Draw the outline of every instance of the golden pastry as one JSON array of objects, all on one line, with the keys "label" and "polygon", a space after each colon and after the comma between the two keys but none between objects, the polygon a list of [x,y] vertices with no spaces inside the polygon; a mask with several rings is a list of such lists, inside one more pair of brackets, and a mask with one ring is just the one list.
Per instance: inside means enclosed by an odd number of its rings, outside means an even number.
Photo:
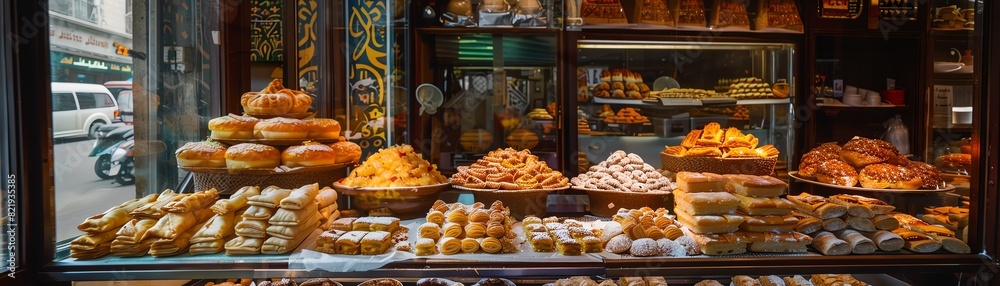
[{"label": "golden pastry", "polygon": [[489,221],[490,219],[490,214],[488,210],[482,209],[476,209],[470,213],[468,217],[469,221],[472,222],[485,223]]},{"label": "golden pastry", "polygon": [[462,250],[462,241],[454,237],[444,237],[439,241],[438,246],[439,250],[442,254],[449,255],[456,254]]},{"label": "golden pastry", "polygon": [[415,254],[419,256],[433,255],[438,253],[436,245],[433,239],[427,238],[419,238],[415,244],[416,252]]},{"label": "golden pastry", "polygon": [[463,229],[458,223],[445,223],[444,227],[443,228],[443,236],[446,237],[452,237],[456,238],[461,236],[462,235]]},{"label": "golden pastry", "polygon": [[468,218],[465,210],[461,208],[457,209],[455,209],[450,211],[446,214],[447,218],[445,219],[449,222],[456,223],[464,225],[468,222]]},{"label": "golden pastry", "polygon": [[665,228],[664,229],[664,237],[668,239],[675,240],[680,237],[684,236],[684,234],[682,230],[676,226],[675,225],[671,225]]},{"label": "golden pastry", "polygon": [[461,241],[461,251],[464,253],[472,253],[476,252],[479,248],[479,244],[477,240],[473,238],[466,238]]},{"label": "golden pastry", "polygon": [[444,214],[440,211],[436,210],[431,210],[426,216],[426,218],[427,222],[432,223],[439,225],[439,226],[444,224],[445,222],[445,218]]},{"label": "golden pastry", "polygon": [[491,237],[497,238],[501,238],[505,236],[506,232],[506,231],[505,227],[501,224],[497,223],[492,223],[486,227],[486,234]]},{"label": "golden pastry", "polygon": [[472,238],[480,238],[485,236],[487,231],[486,225],[482,223],[470,223],[465,226],[465,232],[467,237]]},{"label": "golden pastry", "polygon": [[[343,179],[342,184],[347,186],[360,187],[391,187],[414,186],[425,186],[446,183],[448,179],[439,173],[436,166],[426,160],[409,145],[405,144],[382,149],[370,156],[359,166],[352,171],[349,176]],[[355,152],[351,151],[350,153],[341,156],[351,158],[346,161],[354,161]],[[339,149],[334,145],[346,142],[339,142],[330,146],[335,150]],[[360,147],[356,147],[357,152],[356,156],[360,157]]]},{"label": "golden pastry", "polygon": [[448,211],[449,210],[448,204],[441,200],[436,200],[438,201],[435,201],[431,209],[434,211],[436,211],[443,213]]},{"label": "golden pastry", "polygon": [[658,240],[665,237],[665,233],[659,228],[655,226],[649,226],[645,231],[646,237],[650,238],[654,240]]},{"label": "golden pastry", "polygon": [[428,222],[419,227],[419,237],[424,238],[434,239],[435,240],[441,238],[441,230],[440,226],[434,223]]},{"label": "golden pastry", "polygon": [[653,216],[649,215],[645,215],[641,216],[639,221],[641,226],[645,228],[649,228],[650,227],[655,226]]},{"label": "golden pastry", "polygon": [[637,224],[631,228],[629,232],[630,236],[633,240],[636,240],[642,238],[646,238],[646,231],[641,225]]},{"label": "golden pastry", "polygon": [[665,230],[668,226],[673,224],[673,220],[665,216],[659,216],[654,219],[654,222],[655,226],[661,229]]},{"label": "golden pastry", "polygon": [[534,224],[542,224],[542,220],[540,218],[533,216],[528,216],[523,219],[522,224],[524,226],[526,226]]},{"label": "golden pastry", "polygon": [[502,249],[502,244],[500,240],[496,238],[491,237],[487,237],[480,240],[480,247],[486,252],[491,254],[500,252]]}]

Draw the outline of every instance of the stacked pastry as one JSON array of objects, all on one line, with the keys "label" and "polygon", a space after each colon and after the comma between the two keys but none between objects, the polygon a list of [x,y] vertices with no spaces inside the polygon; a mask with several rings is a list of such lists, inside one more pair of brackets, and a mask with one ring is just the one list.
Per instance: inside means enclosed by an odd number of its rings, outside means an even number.
[{"label": "stacked pastry", "polygon": [[221,199],[215,202],[210,208],[215,215],[199,230],[192,236],[189,253],[194,254],[208,254],[223,252],[225,243],[235,237],[235,225],[243,219],[243,213],[248,206],[248,202],[250,197],[261,194],[258,186],[246,186],[241,188],[227,199]]},{"label": "stacked pastry", "polygon": [[152,243],[156,238],[143,239],[147,231],[155,225],[167,213],[160,208],[167,204],[183,198],[191,194],[180,194],[176,193],[172,190],[168,189],[157,195],[155,201],[146,204],[130,212],[131,220],[119,229],[111,246],[111,255],[126,257],[145,256],[149,251]]},{"label": "stacked pastry", "polygon": [[800,165],[799,175],[825,183],[853,187],[859,184],[864,188],[883,189],[934,189],[942,187],[944,183],[938,170],[932,165],[907,159],[891,143],[881,140],[856,137],[841,146],[834,144],[824,144],[817,147],[802,156]]},{"label": "stacked pastry", "polygon": [[971,249],[965,242],[957,238],[954,232],[943,226],[937,225],[932,225],[922,220],[907,214],[893,212],[888,214],[897,219],[902,226],[892,232],[902,237],[905,242],[905,247],[913,251],[923,253],[935,251],[942,248],[949,252],[956,253],[970,253]]},{"label": "stacked pastry", "polygon": [[885,215],[895,208],[877,199],[851,195],[836,195],[829,198],[805,193],[794,196],[789,195],[787,198],[794,203],[798,211],[795,215],[800,216],[800,223],[796,226],[797,230],[811,234],[814,238],[812,246],[825,255],[866,254],[872,253],[877,250],[888,251],[897,251],[903,247],[903,240],[891,231],[899,227],[899,223],[895,218]]},{"label": "stacked pastry", "polygon": [[565,255],[580,255],[584,253],[594,253],[603,251],[603,243],[598,237],[598,232],[593,229],[584,227],[582,223],[576,220],[568,219],[564,221],[556,217],[549,217],[542,219],[532,216],[527,216],[522,222],[525,235],[535,252],[551,252],[555,251]]},{"label": "stacked pastry", "polygon": [[796,232],[795,228],[798,223],[798,218],[791,214],[795,206],[789,201],[778,196],[784,195],[788,186],[785,182],[769,176],[737,175],[724,175],[727,180],[726,189],[739,200],[738,213],[746,218],[739,226],[744,236],[749,242],[749,250],[756,252],[806,252],[808,245],[812,242],[812,238],[802,233]]},{"label": "stacked pastry", "polygon": [[386,253],[395,245],[406,242],[408,229],[400,225],[400,219],[393,217],[346,217],[335,220],[331,225],[330,229],[320,235],[316,243],[316,251],[332,254],[357,255],[377,255]]},{"label": "stacked pastry", "polygon": [[744,216],[735,213],[740,204],[740,200],[726,191],[727,179],[721,175],[710,173],[679,172],[676,177],[677,183],[677,189],[673,191],[675,203],[675,212],[679,221],[695,234],[694,238],[698,243],[703,253],[707,255],[716,255],[737,254],[746,252],[748,242],[739,235],[734,234],[745,220]]},{"label": "stacked pastry", "polygon": [[236,237],[228,241],[224,246],[227,255],[249,255],[261,253],[262,247],[267,239],[267,231],[270,219],[275,215],[282,199],[286,198],[291,194],[292,190],[284,189],[274,186],[270,186],[262,190],[259,195],[249,196],[247,204],[250,206],[242,213],[242,220],[237,223],[235,227],[235,231]]},{"label": "stacked pastry", "polygon": [[268,237],[264,242],[260,251],[265,254],[279,254],[291,252],[317,228],[322,217],[319,213],[319,208],[315,201],[319,191],[318,184],[313,184],[300,187],[290,192],[288,196],[279,201],[277,209],[268,221],[268,226],[266,230]]},{"label": "stacked pastry", "polygon": [[88,218],[82,223],[78,225],[78,229],[86,233],[85,234],[73,240],[70,245],[71,252],[70,257],[78,259],[93,259],[105,256],[111,252],[113,240],[117,237],[118,230],[124,225],[131,222],[131,218],[130,213],[138,208],[156,201],[158,194],[154,194],[141,198],[132,200],[111,208],[103,213]]},{"label": "stacked pastry", "polygon": [[668,285],[665,278],[658,276],[636,277],[621,277],[617,282],[612,279],[603,280],[599,282],[585,276],[577,276],[558,280],[553,284],[556,286],[634,286],[666,286]]},{"label": "stacked pastry", "polygon": [[725,130],[717,122],[711,122],[700,130],[696,129],[688,133],[678,146],[666,146],[663,152],[668,155],[683,157],[711,157],[734,158],[766,158],[779,155],[779,151],[772,145],[757,147],[759,139],[751,134],[744,135],[740,130],[731,127]]},{"label": "stacked pastry", "polygon": [[143,234],[142,240],[154,239],[150,244],[149,254],[155,256],[170,256],[182,254],[187,251],[194,233],[201,229],[202,225],[206,223],[213,213],[209,207],[220,197],[215,189],[210,189],[194,193],[166,204],[160,209],[167,213]]},{"label": "stacked pastry", "polygon": [[487,253],[512,253],[518,251],[514,241],[516,235],[511,229],[515,221],[509,214],[509,209],[505,208],[501,202],[496,201],[487,209],[483,203],[478,202],[472,205],[465,205],[458,203],[447,204],[438,199],[426,216],[427,222],[419,227],[419,239],[415,242],[416,255],[431,255],[439,253],[449,255],[461,253],[472,253],[481,250]]},{"label": "stacked pastry", "polygon": [[542,189],[556,189],[566,187],[569,181],[561,172],[553,170],[544,162],[527,150],[518,151],[511,148],[499,149],[490,152],[485,156],[469,166],[462,166],[457,168],[458,172],[451,177],[451,184],[464,187],[480,189],[484,188],[506,190]]},{"label": "stacked pastry", "polygon": [[601,190],[635,192],[666,192],[672,190],[674,186],[669,180],[650,165],[645,163],[637,154],[628,154],[620,150],[611,154],[608,159],[590,168],[587,172],[572,179],[570,183],[579,188]]},{"label": "stacked pastry", "polygon": [[620,254],[629,254],[642,257],[649,256],[670,256],[675,257],[696,254],[688,247],[694,244],[691,237],[686,236],[673,216],[669,215],[667,210],[663,208],[654,210],[647,207],[639,209],[619,209],[618,213],[613,216],[613,221],[605,225],[601,234],[601,240],[604,244],[604,251]]},{"label": "stacked pastry", "polygon": [[610,71],[606,70],[601,73],[600,78],[601,83],[594,87],[594,97],[611,98],[644,99],[650,97],[650,89],[643,81],[641,74],[624,69],[615,69]]},{"label": "stacked pastry", "polygon": [[920,217],[922,220],[931,224],[943,226],[954,232],[959,233],[968,226],[969,218],[969,209],[964,207],[925,207],[926,214]]},{"label": "stacked pastry", "polygon": [[615,116],[609,117],[605,117],[604,121],[608,123],[646,123],[650,122],[648,118],[642,115],[637,111],[634,108],[628,107],[620,109]]}]

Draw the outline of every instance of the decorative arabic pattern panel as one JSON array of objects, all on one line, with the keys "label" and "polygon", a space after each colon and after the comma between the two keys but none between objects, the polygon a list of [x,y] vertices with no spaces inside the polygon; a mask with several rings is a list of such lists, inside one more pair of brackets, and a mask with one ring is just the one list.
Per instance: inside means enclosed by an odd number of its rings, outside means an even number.
[{"label": "decorative arabic pattern panel", "polygon": [[319,5],[316,0],[297,0],[296,11],[298,35],[297,44],[298,51],[299,83],[299,89],[307,92],[311,94],[319,94],[319,68],[320,58],[316,56],[317,44],[318,46],[316,31],[319,16],[318,9]]},{"label": "decorative arabic pattern panel", "polygon": [[387,74],[388,34],[387,36],[388,22],[385,1],[348,0],[348,9],[347,46],[351,48],[349,52],[348,75],[350,86],[349,104],[351,109],[350,120],[348,128],[351,132],[350,137],[363,148],[363,158],[388,144],[387,131],[387,106],[385,81]]},{"label": "decorative arabic pattern panel", "polygon": [[281,10],[282,0],[251,0],[251,61],[259,61],[270,62],[283,60]]}]

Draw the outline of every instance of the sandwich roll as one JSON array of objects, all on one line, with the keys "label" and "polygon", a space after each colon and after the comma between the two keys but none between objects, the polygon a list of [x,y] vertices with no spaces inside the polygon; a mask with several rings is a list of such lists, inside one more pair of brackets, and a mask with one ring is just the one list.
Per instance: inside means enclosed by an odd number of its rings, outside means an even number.
[{"label": "sandwich roll", "polygon": [[787,199],[793,203],[799,211],[821,219],[837,218],[843,216],[847,211],[847,207],[831,202],[828,198],[807,193],[802,193],[795,196],[788,195]]},{"label": "sandwich roll", "polygon": [[309,132],[305,123],[298,119],[279,117],[265,120],[258,122],[255,128],[259,128],[264,139],[307,139]]},{"label": "sandwich roll", "polygon": [[214,139],[254,139],[254,127],[259,121],[259,119],[249,116],[243,116],[232,114],[210,120],[208,124],[208,128],[211,132],[210,137]]},{"label": "sandwich roll", "polygon": [[871,218],[856,217],[849,215],[846,217],[846,221],[849,227],[855,230],[867,232],[873,232],[877,230]]},{"label": "sandwich roll", "polygon": [[843,219],[837,218],[829,218],[831,219],[827,219],[823,220],[822,225],[823,230],[830,231],[838,231],[843,229],[847,227],[848,225]]},{"label": "sandwich roll", "polygon": [[912,251],[920,253],[928,253],[936,251],[942,247],[942,243],[939,241],[925,234],[903,228],[898,229],[891,231],[900,236],[904,241],[904,247]]},{"label": "sandwich roll", "polygon": [[878,249],[875,243],[870,239],[855,230],[846,229],[836,232],[837,237],[847,242],[851,245],[852,249],[852,253],[857,254],[869,254],[874,252]]},{"label": "sandwich roll", "polygon": [[891,216],[887,215],[878,215],[870,220],[877,230],[892,230],[900,227],[899,221],[895,218]]},{"label": "sandwich roll", "polygon": [[823,221],[815,217],[807,215],[797,212],[793,212],[792,215],[796,217],[798,220],[795,227],[795,231],[806,234],[810,234],[814,233],[823,229]]},{"label": "sandwich roll", "polygon": [[267,168],[273,168],[278,167],[281,163],[281,154],[276,148],[266,145],[250,143],[243,143],[232,146],[228,148],[225,155],[227,168],[232,169]]},{"label": "sandwich roll", "polygon": [[281,159],[283,165],[290,167],[304,167],[317,166],[332,165],[336,163],[338,155],[332,148],[326,145],[308,141],[301,145],[289,147],[282,152]]},{"label": "sandwich roll", "polygon": [[971,253],[971,249],[969,245],[963,241],[954,237],[944,236],[932,235],[930,236],[942,243],[942,248],[949,252],[953,253],[962,254],[966,254]]},{"label": "sandwich roll", "polygon": [[876,232],[868,233],[862,233],[867,237],[873,241],[874,241],[879,250],[892,252],[897,251],[903,248],[905,244],[904,240],[898,235],[889,231],[881,230]]},{"label": "sandwich roll", "polygon": [[189,142],[184,145],[175,152],[178,166],[185,167],[226,167],[225,153],[227,149],[226,145],[216,142],[206,141],[204,142]]},{"label": "sandwich roll", "polygon": [[842,194],[831,196],[830,199],[834,203],[842,205],[848,208],[848,213],[854,216],[869,218],[873,218],[875,215],[886,214],[895,209],[895,207],[877,199],[865,197],[863,196]]},{"label": "sandwich roll", "polygon": [[837,237],[831,232],[822,231],[813,235],[814,239],[811,245],[825,255],[846,255],[852,253],[853,249],[849,243]]}]

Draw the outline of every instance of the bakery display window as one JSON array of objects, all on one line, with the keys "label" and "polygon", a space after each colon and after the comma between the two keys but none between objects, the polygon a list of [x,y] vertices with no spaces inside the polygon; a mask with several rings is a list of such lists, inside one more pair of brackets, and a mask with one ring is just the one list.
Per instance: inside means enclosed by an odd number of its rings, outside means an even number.
[{"label": "bakery display window", "polygon": [[[791,86],[795,76],[795,45],[791,43],[769,42],[729,42],[719,39],[709,42],[604,39],[598,35],[591,35],[586,39],[577,41],[576,122],[566,131],[576,130],[581,173],[616,150],[626,150],[652,162],[681,160],[685,157],[745,158],[752,157],[774,159],[782,164],[790,161],[794,139],[791,108],[795,95]],[[709,137],[718,142],[703,146],[688,141]],[[704,133],[708,124],[726,133],[721,136]],[[735,142],[723,142],[734,136],[740,136]]]},{"label": "bakery display window", "polygon": [[[87,1],[95,21],[81,21],[65,7],[24,6],[1,21],[19,23],[34,11],[48,16],[49,36],[21,43],[0,62],[0,106],[9,111],[0,148],[6,187],[14,186],[28,200],[7,200],[2,217],[3,238],[0,259],[18,262],[31,281],[185,280],[184,285],[491,285],[939,285],[996,283],[996,187],[989,182],[996,152],[996,82],[987,80],[999,64],[989,55],[991,32],[981,19],[1000,13],[994,2],[938,1],[792,1],[788,0],[372,1],[264,0],[242,1],[102,1]],[[879,25],[895,25],[886,35]],[[26,99],[44,93],[40,103]]]},{"label": "bakery display window", "polygon": [[417,59],[420,72],[415,78],[418,84],[416,92],[419,100],[425,93],[433,96],[429,107],[421,101],[420,111],[414,113],[411,119],[422,124],[414,127],[414,144],[446,173],[453,172],[459,167],[471,164],[491,151],[499,149],[529,150],[553,167],[557,166],[561,145],[559,119],[561,99],[557,84],[557,38],[552,30],[527,31],[522,33],[474,33],[474,29],[457,32],[445,29],[426,28],[418,31],[421,40],[416,48],[421,57]]}]

